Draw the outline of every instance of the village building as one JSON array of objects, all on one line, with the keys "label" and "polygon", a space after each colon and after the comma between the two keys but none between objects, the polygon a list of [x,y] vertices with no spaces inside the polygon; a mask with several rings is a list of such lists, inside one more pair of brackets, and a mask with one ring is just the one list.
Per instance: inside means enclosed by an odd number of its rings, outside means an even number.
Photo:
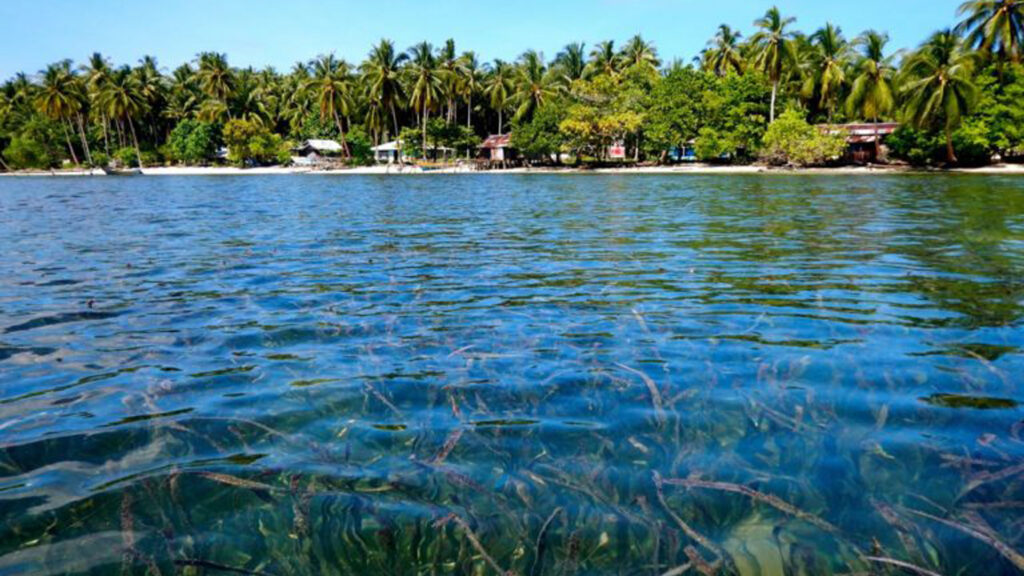
[{"label": "village building", "polygon": [[486,163],[506,165],[516,159],[515,151],[511,145],[511,134],[505,134],[501,135],[491,135],[487,137],[479,147],[480,151],[479,159]]},{"label": "village building", "polygon": [[844,156],[845,161],[856,164],[869,164],[883,162],[887,154],[887,149],[884,144],[885,139],[894,133],[900,124],[895,123],[853,123],[842,125],[826,125],[819,127],[824,131],[830,134],[842,134],[846,136],[847,144],[847,150]]},{"label": "village building", "polygon": [[333,140],[315,139],[305,140],[302,144],[292,149],[293,155],[292,160],[293,164],[300,166],[311,166],[321,164],[325,162],[325,158],[334,157],[340,155],[343,151],[342,145]]}]

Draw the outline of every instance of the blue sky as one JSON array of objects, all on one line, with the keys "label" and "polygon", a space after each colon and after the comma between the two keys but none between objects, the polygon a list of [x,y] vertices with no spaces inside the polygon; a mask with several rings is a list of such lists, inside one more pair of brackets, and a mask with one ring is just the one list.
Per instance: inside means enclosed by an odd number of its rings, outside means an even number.
[{"label": "blue sky", "polygon": [[[621,41],[638,32],[656,43],[664,59],[692,59],[723,21],[748,33],[753,20],[773,3],[759,0],[508,0],[500,3],[475,0],[0,0],[0,80],[20,71],[34,73],[50,62],[70,57],[80,62],[97,49],[118,63],[135,63],[142,54],[153,54],[167,70],[193,58],[198,51],[213,50],[228,53],[232,65],[273,66],[285,71],[296,61],[332,52],[353,62],[363,59],[370,45],[383,36],[391,38],[403,48],[424,39],[437,44],[454,37],[460,50],[473,49],[486,59],[512,59],[527,48],[536,48],[552,58],[561,46],[572,41],[586,41],[589,46],[605,38]],[[777,0],[783,12],[798,17],[798,27],[809,31],[831,19],[850,37],[869,27],[890,32],[894,47],[914,46],[935,30],[953,24],[959,0]]]}]

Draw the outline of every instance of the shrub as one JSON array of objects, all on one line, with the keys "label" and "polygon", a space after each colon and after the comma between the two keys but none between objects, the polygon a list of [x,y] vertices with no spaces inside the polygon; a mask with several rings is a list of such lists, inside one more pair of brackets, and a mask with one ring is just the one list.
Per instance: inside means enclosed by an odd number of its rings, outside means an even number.
[{"label": "shrub", "polygon": [[130,147],[125,147],[114,152],[114,158],[116,162],[120,167],[131,168],[138,167],[138,157],[134,148]]},{"label": "shrub", "polygon": [[193,120],[185,120],[177,125],[170,135],[168,142],[168,149],[173,160],[186,164],[205,164],[216,154],[218,141],[218,131],[214,125]]},{"label": "shrub", "polygon": [[809,124],[800,113],[792,109],[785,112],[770,125],[764,137],[764,144],[761,154],[762,159],[772,165],[817,166],[839,159],[846,148],[846,138],[841,134],[828,134]]},{"label": "shrub", "polygon": [[280,135],[273,133],[263,125],[256,122],[239,119],[229,121],[225,126],[223,136],[225,144],[229,148],[228,159],[237,165],[278,163],[285,164],[290,161],[290,150]]},{"label": "shrub", "polygon": [[701,129],[695,143],[695,150],[699,160],[709,162],[719,162],[728,159],[735,151],[737,147],[728,134],[722,133],[712,128],[706,127]]},{"label": "shrub", "polygon": [[4,157],[11,170],[26,169],[46,169],[54,167],[59,163],[59,158],[53,154],[46,145],[28,135],[19,135],[14,138],[3,152]]}]

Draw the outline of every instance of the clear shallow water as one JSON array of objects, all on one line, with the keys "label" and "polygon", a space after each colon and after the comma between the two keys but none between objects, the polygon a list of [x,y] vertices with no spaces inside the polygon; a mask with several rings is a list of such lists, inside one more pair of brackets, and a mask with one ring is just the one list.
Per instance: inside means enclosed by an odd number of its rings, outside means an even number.
[{"label": "clear shallow water", "polygon": [[944,574],[1014,574],[1014,556],[1024,545],[1024,394],[1024,180],[994,177],[835,177],[492,176],[369,178],[0,179],[0,574],[228,574],[413,573],[658,574],[685,564],[739,574],[883,573],[885,565],[866,556],[893,558]]}]

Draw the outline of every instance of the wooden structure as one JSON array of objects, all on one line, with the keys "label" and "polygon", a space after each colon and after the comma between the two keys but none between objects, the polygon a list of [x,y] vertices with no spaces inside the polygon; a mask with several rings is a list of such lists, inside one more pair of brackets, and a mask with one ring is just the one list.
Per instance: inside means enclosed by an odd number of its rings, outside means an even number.
[{"label": "wooden structure", "polygon": [[831,134],[842,134],[846,136],[848,146],[844,160],[856,164],[867,164],[878,163],[884,159],[885,154],[884,139],[889,136],[900,126],[896,123],[855,123],[843,125],[826,125],[819,127],[824,131]]}]

